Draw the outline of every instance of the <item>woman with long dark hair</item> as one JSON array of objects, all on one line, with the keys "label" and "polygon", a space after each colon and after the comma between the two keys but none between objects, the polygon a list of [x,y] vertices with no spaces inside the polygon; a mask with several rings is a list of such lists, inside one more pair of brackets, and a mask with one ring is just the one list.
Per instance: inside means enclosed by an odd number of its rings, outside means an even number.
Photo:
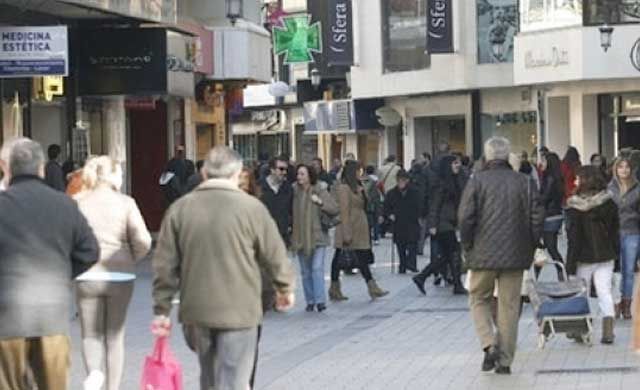
[{"label": "woman with long dark hair", "polygon": [[618,209],[614,202],[610,193],[606,189],[606,183],[599,169],[592,166],[584,166],[577,171],[577,185],[575,194],[567,200],[568,240],[567,270],[569,274],[576,275],[586,281],[589,287],[593,281],[597,293],[599,306],[603,317],[602,334],[601,342],[606,345],[614,342],[614,306],[612,294],[612,281],[614,269],[614,264],[619,255],[619,222]]},{"label": "woman with long dark hair", "polygon": [[432,263],[414,278],[414,282],[420,287],[419,283],[424,283],[424,279],[448,264],[450,267],[453,279],[453,294],[466,294],[467,292],[462,285],[460,278],[461,270],[460,246],[456,237],[457,221],[457,211],[467,179],[466,175],[462,172],[460,159],[454,156],[446,156],[441,159],[438,172],[439,184],[433,194],[433,199],[430,203],[429,224],[429,233],[434,237],[441,252],[441,261]]},{"label": "woman with long dark hair", "polygon": [[315,307],[319,313],[326,309],[325,300],[325,292],[324,265],[326,249],[330,242],[328,231],[328,227],[322,224],[323,213],[331,217],[335,216],[340,212],[334,199],[318,181],[317,173],[312,167],[300,164],[297,168],[297,181],[293,186],[293,200],[292,248],[297,254],[299,259],[305,300],[307,304],[306,311],[311,313]]},{"label": "woman with long dark hair", "polygon": [[563,222],[563,215],[562,204],[565,191],[565,187],[564,179],[561,168],[561,163],[559,157],[556,153],[549,153],[541,157],[541,165],[542,173],[540,189],[540,199],[545,211],[545,219],[543,231],[543,241],[545,247],[554,261],[563,262],[563,258],[558,249],[558,234]]},{"label": "woman with long dark hair", "polygon": [[340,224],[336,227],[335,238],[335,244],[336,252],[332,261],[331,274],[331,285],[329,291],[330,300],[338,301],[348,299],[341,292],[339,276],[340,272],[339,259],[343,251],[350,251],[356,256],[356,266],[360,271],[368,287],[369,295],[373,298],[381,297],[389,293],[381,289],[373,278],[369,266],[369,260],[371,256],[371,243],[366,211],[367,198],[363,187],[359,179],[362,169],[357,161],[347,160],[344,166],[340,181],[335,190],[340,211]]}]

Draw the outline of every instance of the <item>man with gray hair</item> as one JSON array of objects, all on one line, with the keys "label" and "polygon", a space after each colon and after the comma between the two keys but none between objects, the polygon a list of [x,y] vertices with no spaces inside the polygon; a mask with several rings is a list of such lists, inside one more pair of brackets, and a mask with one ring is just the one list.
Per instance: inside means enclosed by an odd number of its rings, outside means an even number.
[{"label": "man with gray hair", "polygon": [[165,335],[170,327],[169,317],[173,296],[180,291],[179,319],[189,330],[189,338],[199,357],[201,372],[201,390],[233,390],[247,388],[252,371],[257,340],[257,328],[262,320],[262,284],[260,268],[265,270],[276,290],[276,310],[286,310],[293,305],[294,273],[277,226],[264,205],[256,198],[241,191],[237,186],[243,161],[236,152],[226,147],[216,147],[209,154],[201,171],[205,181],[190,193],[176,201],[169,209],[163,221],[153,262],[154,275],[153,292],[155,318],[152,325],[155,335]]},{"label": "man with gray hair", "polygon": [[8,182],[8,189],[0,193],[0,244],[1,251],[0,274],[0,340],[0,389],[27,389],[26,378],[31,375],[39,389],[67,389],[70,358],[70,343],[68,335],[70,306],[72,299],[71,288],[71,277],[85,270],[99,259],[99,247],[94,234],[73,200],[64,194],[52,189],[43,181],[44,171],[44,154],[40,144],[25,138],[19,138],[3,146],[2,157],[5,163],[5,178]]},{"label": "man with gray hair", "polygon": [[[510,374],[510,367],[515,355],[520,308],[520,293],[524,271],[531,266],[535,248],[541,235],[544,218],[544,210],[539,201],[536,184],[528,177],[512,170],[508,164],[510,142],[502,137],[492,137],[484,145],[486,164],[483,170],[475,173],[464,190],[458,212],[461,240],[467,267],[470,271],[469,299],[473,320],[485,354],[482,371],[494,370],[499,374]],[[491,309],[494,289],[498,286],[497,325],[494,321]]]}]

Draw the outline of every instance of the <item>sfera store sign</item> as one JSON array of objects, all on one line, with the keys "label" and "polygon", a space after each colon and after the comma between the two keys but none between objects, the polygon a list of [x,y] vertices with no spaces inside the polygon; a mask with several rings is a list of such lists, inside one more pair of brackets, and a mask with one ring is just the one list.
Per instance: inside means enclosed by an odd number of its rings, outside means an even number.
[{"label": "sfera store sign", "polygon": [[62,76],[68,76],[68,38],[66,26],[42,26],[24,27],[9,26],[0,28],[0,77]]},{"label": "sfera store sign", "polygon": [[352,0],[329,0],[328,13],[329,28],[328,35],[328,50],[325,52],[328,57],[328,65],[333,66],[349,66],[353,65],[353,41],[352,4]]},{"label": "sfera store sign", "polygon": [[428,15],[427,19],[428,27],[428,39],[427,44],[428,52],[432,54],[436,54],[453,53],[452,5],[451,0],[428,0]]}]

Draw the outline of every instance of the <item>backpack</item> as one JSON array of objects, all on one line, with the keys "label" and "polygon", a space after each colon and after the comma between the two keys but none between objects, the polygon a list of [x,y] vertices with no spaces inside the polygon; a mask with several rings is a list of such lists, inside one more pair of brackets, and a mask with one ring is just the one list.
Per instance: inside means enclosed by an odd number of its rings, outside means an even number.
[{"label": "backpack", "polygon": [[165,171],[160,177],[159,181],[160,187],[162,192],[169,204],[172,203],[183,195],[182,187],[177,176],[173,172]]}]

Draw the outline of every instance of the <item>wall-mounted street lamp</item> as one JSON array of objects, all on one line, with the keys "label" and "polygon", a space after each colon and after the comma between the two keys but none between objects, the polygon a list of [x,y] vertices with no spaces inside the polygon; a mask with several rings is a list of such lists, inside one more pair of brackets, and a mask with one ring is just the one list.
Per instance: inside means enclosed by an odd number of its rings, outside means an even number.
[{"label": "wall-mounted street lamp", "polygon": [[600,44],[605,53],[611,46],[612,38],[612,34],[614,30],[615,29],[607,24],[605,24],[599,27],[600,35]]},{"label": "wall-mounted street lamp", "polygon": [[321,85],[322,80],[320,71],[318,69],[314,68],[315,69],[312,69],[310,73],[311,81],[312,86],[316,89]]},{"label": "wall-mounted street lamp", "polygon": [[243,17],[243,0],[226,0],[226,14],[227,18],[231,21],[232,25],[235,25],[236,21]]}]

